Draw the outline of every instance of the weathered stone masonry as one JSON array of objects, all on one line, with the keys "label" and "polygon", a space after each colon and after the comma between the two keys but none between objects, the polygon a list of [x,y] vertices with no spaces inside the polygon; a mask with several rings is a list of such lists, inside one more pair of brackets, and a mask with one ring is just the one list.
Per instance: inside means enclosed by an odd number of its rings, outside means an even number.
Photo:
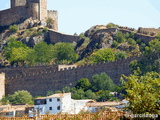
[{"label": "weathered stone masonry", "polygon": [[13,24],[17,24],[21,23],[25,20],[31,18],[34,20],[45,21],[49,17],[53,19],[54,21],[54,25],[53,25],[55,30],[58,30],[58,15],[57,11],[48,11],[47,8],[47,1],[45,0],[11,0],[11,8],[6,10],[0,11],[0,27],[8,26]]},{"label": "weathered stone masonry", "polygon": [[30,92],[33,96],[40,95],[45,96],[47,92],[47,91],[60,90],[65,86],[73,86],[79,79],[83,78],[87,78],[91,79],[92,76],[96,74],[101,74],[99,73],[104,72],[108,74],[113,80],[116,84],[120,83],[119,79],[122,74],[128,75],[132,72],[129,69],[128,65],[131,61],[135,59],[140,59],[138,58],[133,58],[132,56],[132,58],[121,60],[114,62],[101,63],[93,65],[81,66],[80,66],[76,68],[71,68],[58,71],[58,66],[46,66],[32,67],[10,68],[0,69],[0,72],[4,72],[6,75],[6,86],[5,84],[6,95],[8,94],[12,94],[16,91],[21,90],[26,90]]},{"label": "weathered stone masonry", "polygon": [[50,29],[49,32],[49,36],[50,40],[46,42],[50,43],[55,44],[53,43],[62,42],[69,42],[67,43],[77,42],[79,40],[79,36],[64,34]]}]

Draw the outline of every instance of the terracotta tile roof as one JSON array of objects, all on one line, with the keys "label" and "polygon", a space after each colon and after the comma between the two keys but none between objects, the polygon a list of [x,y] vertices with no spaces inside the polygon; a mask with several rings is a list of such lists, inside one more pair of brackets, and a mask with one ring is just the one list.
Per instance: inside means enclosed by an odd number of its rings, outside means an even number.
[{"label": "terracotta tile roof", "polygon": [[58,94],[54,94],[46,97],[39,97],[35,99],[41,99],[54,98],[63,97],[63,96],[71,94],[72,93],[56,93]]},{"label": "terracotta tile roof", "polygon": [[3,112],[8,112],[17,111],[21,111],[26,110],[24,109],[31,107],[35,107],[32,105],[1,105],[0,107],[2,110],[1,109],[0,113]]},{"label": "terracotta tile roof", "polygon": [[90,103],[86,103],[86,106],[90,107],[99,106],[113,106],[120,105],[122,103],[120,102],[113,102],[107,101],[109,102],[96,102]]}]

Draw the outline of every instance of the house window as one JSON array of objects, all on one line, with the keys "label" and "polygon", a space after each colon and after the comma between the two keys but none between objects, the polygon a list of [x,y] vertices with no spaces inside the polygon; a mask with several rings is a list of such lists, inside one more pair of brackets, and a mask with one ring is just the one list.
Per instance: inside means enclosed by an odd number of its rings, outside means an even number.
[{"label": "house window", "polygon": [[57,101],[60,101],[60,98],[57,98]]},{"label": "house window", "polygon": [[50,102],[52,102],[52,99],[49,99]]},{"label": "house window", "polygon": [[60,106],[57,106],[57,110],[60,110]]},{"label": "house window", "polygon": [[39,100],[37,100],[37,104],[40,104],[42,102]]},{"label": "house window", "polygon": [[6,116],[13,116],[14,115],[13,112],[8,112],[7,111]]},{"label": "house window", "polygon": [[52,107],[49,107],[49,110],[52,110]]}]

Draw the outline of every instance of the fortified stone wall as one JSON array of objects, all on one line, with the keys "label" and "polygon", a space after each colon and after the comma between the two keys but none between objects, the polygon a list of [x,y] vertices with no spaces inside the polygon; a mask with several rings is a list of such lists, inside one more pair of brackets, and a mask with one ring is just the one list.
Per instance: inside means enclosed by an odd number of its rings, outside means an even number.
[{"label": "fortified stone wall", "polygon": [[57,66],[43,66],[43,70],[42,67],[20,68],[9,69],[9,68],[4,69],[0,69],[0,72],[5,72],[6,74],[6,95],[8,94],[12,94],[16,91],[21,90],[26,90],[30,92],[33,96],[40,95],[45,96],[47,92],[47,91],[60,90],[65,86],[69,86],[71,87],[75,85],[78,80],[82,78],[86,78],[91,79],[92,76],[96,74],[101,74],[99,73],[104,72],[108,74],[113,80],[116,84],[120,83],[119,79],[120,79],[121,74],[129,75],[131,72],[129,69],[128,65],[132,60],[139,59],[139,58],[135,57],[137,58],[130,58],[113,62],[102,63],[91,65],[84,66],[80,66],[76,68],[66,68],[63,70],[58,71],[58,70]]},{"label": "fortified stone wall", "polygon": [[153,40],[157,37],[155,36],[151,36],[138,33],[136,33],[135,36],[136,39],[139,39],[143,42],[147,44],[152,40]]},{"label": "fortified stone wall", "polygon": [[135,38],[138,39],[139,39],[143,42],[147,44],[152,40],[153,40],[157,37],[155,36],[148,35],[143,32],[139,33],[136,33],[134,28],[120,27],[119,31],[121,31],[123,33],[127,33],[128,32],[129,33],[134,32],[135,34]]},{"label": "fortified stone wall", "polygon": [[0,101],[5,94],[5,73],[0,73]]},{"label": "fortified stone wall", "polygon": [[120,26],[118,27],[122,30],[134,31],[133,32],[137,30],[134,28],[132,28]]},{"label": "fortified stone wall", "polygon": [[76,43],[79,39],[79,36],[70,35],[61,33],[50,29],[49,32],[49,34],[50,40],[46,42],[51,43],[53,44],[59,42],[66,42],[71,43],[75,41]]},{"label": "fortified stone wall", "polygon": [[1,11],[0,12],[0,19],[1,17],[0,22],[0,26],[8,26],[14,23],[18,23],[27,18],[28,16],[29,15],[25,13],[27,13],[27,9],[25,7],[21,6],[17,7],[14,7],[14,8]]},{"label": "fortified stone wall", "polygon": [[104,32],[111,33],[117,33],[115,32],[120,31],[125,34],[125,33],[129,33],[134,32],[135,34],[135,38],[137,39],[141,39],[141,41],[147,44],[152,40],[153,40],[157,37],[156,36],[152,36],[141,33],[136,33],[134,28],[123,27],[119,27],[119,30],[118,28],[114,28],[102,29],[98,30],[94,35],[93,33],[92,38],[95,34]]},{"label": "fortified stone wall", "polygon": [[157,29],[153,28],[144,28],[140,27],[138,30],[138,33],[153,34],[154,32],[155,35],[160,32],[160,28]]}]

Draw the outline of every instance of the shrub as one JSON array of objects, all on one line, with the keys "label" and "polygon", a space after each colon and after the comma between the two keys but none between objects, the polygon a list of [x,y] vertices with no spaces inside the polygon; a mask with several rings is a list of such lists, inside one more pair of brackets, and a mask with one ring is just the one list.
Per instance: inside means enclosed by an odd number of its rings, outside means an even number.
[{"label": "shrub", "polygon": [[42,31],[38,31],[34,33],[33,36],[36,36],[44,34],[42,32]]},{"label": "shrub", "polygon": [[49,17],[48,19],[47,17],[46,23],[49,24],[54,24],[54,20],[53,19]]},{"label": "shrub", "polygon": [[122,32],[118,31],[116,35],[116,39],[118,43],[122,43],[126,41],[126,40]]},{"label": "shrub", "polygon": [[115,50],[115,55],[116,59],[122,59],[127,58],[127,53],[124,51],[117,50],[116,52]]},{"label": "shrub", "polygon": [[114,61],[115,59],[115,55],[112,49],[110,48],[106,48],[108,49],[101,49],[93,53],[90,57],[91,58],[89,58],[91,63],[105,62],[108,61]]},{"label": "shrub", "polygon": [[14,36],[12,36],[8,38],[8,42],[10,42],[10,43],[14,41],[17,41],[17,38]]},{"label": "shrub", "polygon": [[106,26],[106,28],[110,28],[117,27],[119,26],[113,23],[108,23]]},{"label": "shrub", "polygon": [[18,26],[16,25],[11,25],[9,28],[11,31],[16,32],[18,31]]},{"label": "shrub", "polygon": [[112,46],[112,47],[116,48],[117,47],[119,43],[118,42],[114,40]]},{"label": "shrub", "polygon": [[32,33],[31,32],[30,30],[26,30],[25,32],[28,36]]},{"label": "shrub", "polygon": [[48,27],[44,27],[43,31],[47,33],[48,31]]}]

